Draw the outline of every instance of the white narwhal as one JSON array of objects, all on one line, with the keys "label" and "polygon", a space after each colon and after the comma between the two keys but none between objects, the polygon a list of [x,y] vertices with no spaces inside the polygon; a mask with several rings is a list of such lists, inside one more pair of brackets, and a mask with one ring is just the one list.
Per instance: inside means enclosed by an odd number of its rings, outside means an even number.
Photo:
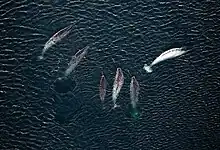
[{"label": "white narwhal", "polygon": [[117,68],[117,69],[113,85],[112,95],[113,105],[113,109],[117,107],[119,107],[118,103],[117,105],[116,102],[117,98],[122,87],[124,83],[124,77],[123,72],[121,68]]},{"label": "white narwhal", "polygon": [[143,68],[147,71],[146,72],[150,73],[154,70],[152,70],[152,66],[153,66],[159,63],[160,62],[164,61],[165,60],[169,59],[182,55],[187,52],[184,47],[180,47],[182,48],[173,48],[164,52],[159,56],[149,65],[145,64]]}]

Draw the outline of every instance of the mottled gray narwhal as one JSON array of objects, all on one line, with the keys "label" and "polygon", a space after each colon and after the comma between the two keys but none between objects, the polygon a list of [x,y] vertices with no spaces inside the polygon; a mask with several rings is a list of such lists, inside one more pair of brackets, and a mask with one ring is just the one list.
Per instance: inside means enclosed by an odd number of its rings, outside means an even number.
[{"label": "mottled gray narwhal", "polygon": [[73,26],[74,25],[70,25],[62,29],[56,33],[45,43],[44,47],[40,56],[38,56],[38,59],[42,60],[44,57],[44,55],[47,50],[58,42],[60,41],[70,33]]},{"label": "mottled gray narwhal", "polygon": [[66,78],[75,68],[76,68],[80,61],[84,58],[88,51],[89,47],[90,46],[86,46],[86,47],[78,51],[72,58],[68,64],[68,65],[67,69],[66,69],[64,74]]}]

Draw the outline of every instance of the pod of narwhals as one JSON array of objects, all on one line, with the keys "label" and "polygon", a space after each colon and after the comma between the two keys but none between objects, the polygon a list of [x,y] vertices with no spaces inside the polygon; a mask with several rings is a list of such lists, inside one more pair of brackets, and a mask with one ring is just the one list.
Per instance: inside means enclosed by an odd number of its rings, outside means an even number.
[{"label": "pod of narwhals", "polygon": [[[59,42],[71,32],[73,25],[70,25],[62,29],[57,32],[45,43],[44,47],[40,56],[38,56],[39,61],[40,60],[44,59],[44,55],[47,50],[51,47]],[[86,46],[86,47],[80,50],[74,55],[72,57],[69,63],[68,62],[68,66],[64,73],[64,77],[66,77],[76,68],[79,63],[85,56],[86,55],[89,48],[89,46]],[[57,78],[60,79],[61,81],[61,78]]]},{"label": "pod of narwhals", "polygon": [[[160,55],[149,65],[145,64],[143,68],[147,73],[151,73],[153,71],[152,68],[155,65],[165,60],[177,57],[182,55],[186,53],[188,51],[184,50],[187,49],[183,47],[181,48],[173,48],[164,52]],[[45,52],[51,47],[56,44],[60,41],[70,33],[73,26],[74,25],[69,25],[56,33],[45,43],[44,47],[40,56],[37,57],[41,60],[45,57],[44,56]],[[113,85],[112,93],[113,109],[120,106],[116,103],[117,98],[124,83],[124,77],[123,72],[121,68],[117,68],[117,69]],[[64,77],[66,77],[76,68],[80,61],[84,58],[87,53],[89,46],[86,46],[86,47],[78,51],[72,58],[68,64],[68,66],[65,72],[64,73]],[[136,110],[138,101],[138,97],[140,89],[139,83],[138,82],[135,77],[134,75],[131,79],[130,86],[130,93],[131,105],[133,110]],[[100,80],[99,91],[100,99],[102,103],[104,102],[106,94],[107,82],[105,77],[103,73]],[[137,115],[137,111],[135,111],[133,115]]]},{"label": "pod of narwhals", "polygon": [[[116,74],[114,80],[112,92],[112,95],[113,107],[111,108],[115,109],[116,107],[120,107],[116,102],[117,98],[119,95],[121,89],[124,83],[124,77],[123,72],[121,68],[117,68]],[[137,117],[138,113],[137,109],[138,97],[140,89],[139,83],[138,82],[135,77],[134,75],[131,79],[130,86],[130,95],[132,110],[134,113],[131,114],[136,117]],[[102,103],[103,103],[106,95],[107,82],[105,77],[103,73],[100,80],[99,91],[100,98]]]}]

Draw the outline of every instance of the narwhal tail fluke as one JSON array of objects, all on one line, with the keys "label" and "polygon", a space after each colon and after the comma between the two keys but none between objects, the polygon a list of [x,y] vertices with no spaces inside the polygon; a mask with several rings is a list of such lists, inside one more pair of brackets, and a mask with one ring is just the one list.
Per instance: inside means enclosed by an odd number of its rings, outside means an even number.
[{"label": "narwhal tail fluke", "polygon": [[41,55],[37,57],[39,58],[37,59],[42,60],[44,58],[43,55]]},{"label": "narwhal tail fluke", "polygon": [[131,105],[134,110],[137,106],[137,103],[133,100],[132,99]]},{"label": "narwhal tail fluke", "polygon": [[146,63],[143,68],[147,71],[145,72],[151,73],[153,71],[150,64],[149,67]]},{"label": "narwhal tail fluke", "polygon": [[115,103],[112,109],[114,109],[118,107],[120,107],[120,105],[116,104]]},{"label": "narwhal tail fluke", "polygon": [[112,109],[114,109],[118,107],[120,107],[120,105],[116,104],[117,95],[115,93],[112,98],[113,102],[113,105]]}]

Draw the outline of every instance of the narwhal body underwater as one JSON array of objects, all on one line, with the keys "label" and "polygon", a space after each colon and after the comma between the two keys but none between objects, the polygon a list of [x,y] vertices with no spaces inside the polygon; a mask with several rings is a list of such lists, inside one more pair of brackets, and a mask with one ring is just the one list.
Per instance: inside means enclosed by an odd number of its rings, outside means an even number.
[{"label": "narwhal body underwater", "polygon": [[131,103],[133,108],[137,108],[136,107],[138,100],[138,99],[140,88],[139,84],[134,75],[131,79],[130,86],[130,95]]},{"label": "narwhal body underwater", "polygon": [[164,52],[159,56],[149,65],[145,64],[143,68],[147,71],[146,72],[150,73],[154,70],[152,70],[152,66],[153,66],[165,60],[177,57],[178,56],[180,56],[186,53],[187,52],[184,47],[180,48],[173,48]]},{"label": "narwhal body underwater", "polygon": [[86,46],[86,47],[78,51],[72,58],[68,65],[68,67],[65,72],[64,74],[66,78],[75,68],[76,68],[80,61],[84,58],[88,51],[89,47],[90,46]]},{"label": "narwhal body underwater", "polygon": [[60,41],[70,33],[72,29],[73,25],[70,25],[62,29],[56,33],[45,43],[44,47],[40,56],[37,57],[40,59],[40,60],[44,58],[44,55],[47,50],[58,42]]},{"label": "narwhal body underwater", "polygon": [[100,99],[103,104],[106,94],[107,82],[105,77],[103,72],[100,80],[99,91],[99,93]]}]

